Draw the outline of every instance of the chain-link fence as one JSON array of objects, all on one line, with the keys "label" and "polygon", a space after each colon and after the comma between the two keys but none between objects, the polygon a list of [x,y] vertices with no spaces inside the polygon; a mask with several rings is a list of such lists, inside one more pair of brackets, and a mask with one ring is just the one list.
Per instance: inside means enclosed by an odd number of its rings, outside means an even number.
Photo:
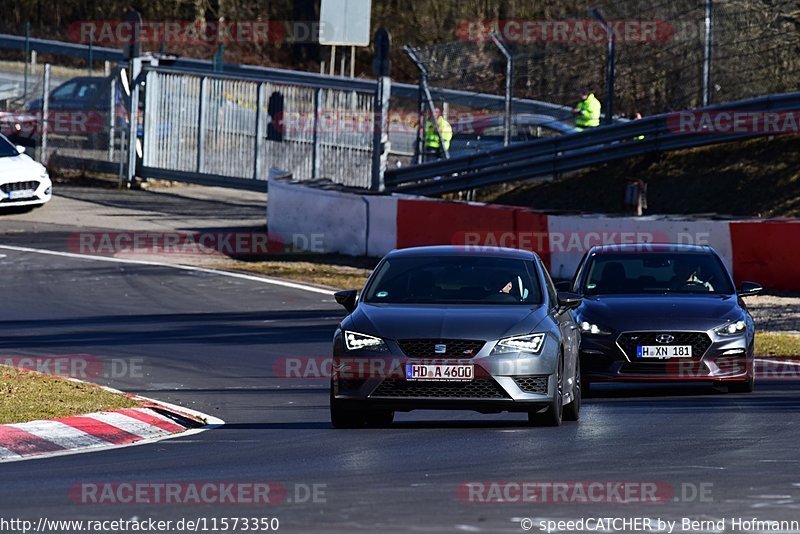
[{"label": "chain-link fence", "polygon": [[800,7],[795,0],[753,1],[717,0],[676,0],[655,2],[643,0],[606,1],[596,3],[591,10],[577,11],[566,18],[515,18],[512,11],[506,19],[456,21],[454,31],[457,41],[415,48],[428,67],[431,86],[502,93],[504,81],[504,59],[488,36],[496,31],[513,53],[513,96],[529,98],[574,106],[582,88],[591,88],[602,102],[606,99],[608,45],[606,24],[613,28],[615,50],[614,111],[624,117],[639,111],[645,115],[702,106],[707,91],[707,103],[719,103],[798,89],[800,77]]},{"label": "chain-link fence", "polygon": [[63,158],[79,158],[118,166],[125,148],[121,136],[129,117],[118,68],[104,76],[101,70],[94,76],[57,66],[39,64],[30,67],[26,81],[14,75],[14,71],[5,71],[7,93],[0,95],[0,131],[16,144],[26,147],[26,152],[36,160],[46,164],[55,156]]}]

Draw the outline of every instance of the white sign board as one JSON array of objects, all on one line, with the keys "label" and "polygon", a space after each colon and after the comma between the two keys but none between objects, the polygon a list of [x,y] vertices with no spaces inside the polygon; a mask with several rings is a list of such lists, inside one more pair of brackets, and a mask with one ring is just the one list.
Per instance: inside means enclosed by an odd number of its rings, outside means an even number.
[{"label": "white sign board", "polygon": [[370,40],[371,0],[322,0],[320,14],[320,30],[319,41],[321,45],[350,46],[369,46]]}]

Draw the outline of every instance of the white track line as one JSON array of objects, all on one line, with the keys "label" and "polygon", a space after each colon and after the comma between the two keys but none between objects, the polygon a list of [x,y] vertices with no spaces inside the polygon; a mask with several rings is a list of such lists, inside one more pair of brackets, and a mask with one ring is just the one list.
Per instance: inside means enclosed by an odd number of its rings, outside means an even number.
[{"label": "white track line", "polygon": [[7,461],[15,461],[24,458],[20,455],[6,448],[0,447],[0,462]]},{"label": "white track line", "polygon": [[114,258],[57,251],[7,245],[0,245],[0,249],[49,255],[88,260],[127,264],[164,267],[188,271],[200,272],[264,283],[321,294],[331,297],[334,291],[303,284],[273,278],[192,266],[179,264],[173,264],[154,261]]}]

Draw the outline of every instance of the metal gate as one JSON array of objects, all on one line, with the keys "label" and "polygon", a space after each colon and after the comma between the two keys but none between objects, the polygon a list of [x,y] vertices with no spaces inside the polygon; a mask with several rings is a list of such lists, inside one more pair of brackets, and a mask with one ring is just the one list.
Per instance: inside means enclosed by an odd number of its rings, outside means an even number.
[{"label": "metal gate", "polygon": [[138,176],[180,180],[261,190],[265,189],[269,176],[291,174],[295,180],[305,181],[326,178],[337,184],[368,189],[371,185],[375,92],[298,85],[204,73],[188,73],[155,68],[146,70],[144,76],[141,167],[136,170]]}]

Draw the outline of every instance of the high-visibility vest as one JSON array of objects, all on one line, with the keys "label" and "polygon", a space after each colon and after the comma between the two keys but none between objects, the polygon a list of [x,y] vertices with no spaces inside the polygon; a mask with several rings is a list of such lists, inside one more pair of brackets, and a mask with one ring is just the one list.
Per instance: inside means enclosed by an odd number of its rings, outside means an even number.
[{"label": "high-visibility vest", "polygon": [[[426,127],[424,141],[425,147],[432,150],[438,150],[440,147],[440,141],[435,128],[432,122],[426,120]],[[444,146],[445,150],[449,150],[450,145],[453,135],[452,125],[442,116],[437,119],[437,124]]]},{"label": "high-visibility vest", "polygon": [[596,98],[593,93],[590,93],[585,100],[578,103],[576,107],[579,111],[576,117],[575,122],[576,127],[581,129],[591,127],[596,127],[600,125],[601,107],[602,109],[601,103]]}]

